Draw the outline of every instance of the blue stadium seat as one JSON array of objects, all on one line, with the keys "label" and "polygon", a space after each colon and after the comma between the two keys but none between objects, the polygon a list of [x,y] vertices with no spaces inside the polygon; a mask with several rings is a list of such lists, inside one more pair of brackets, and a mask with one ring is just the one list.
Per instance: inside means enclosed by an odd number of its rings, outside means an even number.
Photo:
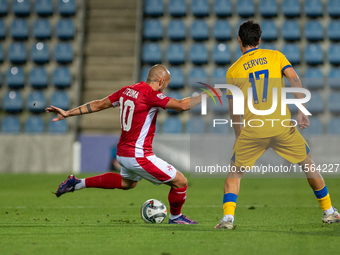
[{"label": "blue stadium seat", "polygon": [[262,30],[262,33],[261,38],[266,41],[270,41],[277,40],[277,28],[275,22],[271,20],[263,20],[260,25]]},{"label": "blue stadium seat", "polygon": [[198,19],[200,20],[194,20],[191,25],[190,36],[191,34],[192,39],[197,40],[207,40],[209,37],[209,30],[207,22],[204,20]]},{"label": "blue stadium seat", "polygon": [[299,17],[300,15],[301,10],[300,9],[300,4],[299,0],[283,0],[282,6],[282,10],[283,14],[287,17]]},{"label": "blue stadium seat", "polygon": [[276,17],[278,13],[278,8],[277,1],[275,0],[261,0],[259,4],[259,11],[262,16],[267,18],[272,17]]},{"label": "blue stadium seat", "polygon": [[31,52],[31,57],[33,62],[38,64],[42,64],[50,62],[49,61],[49,47],[47,43],[39,42],[37,43],[32,45]]},{"label": "blue stadium seat", "polygon": [[220,103],[217,97],[215,97],[216,105],[215,104],[213,100],[211,98],[207,100],[210,100],[210,106],[213,113],[221,114],[228,113],[229,109],[229,103],[227,98],[226,95],[224,95],[219,98],[221,98],[222,106]]},{"label": "blue stadium seat", "polygon": [[170,43],[169,45],[168,43],[167,54],[166,52],[168,62],[172,64],[183,64],[185,61],[185,50],[183,44],[179,43]]},{"label": "blue stadium seat", "polygon": [[37,113],[38,112],[44,112],[46,107],[46,100],[44,92],[40,91],[41,90],[31,91],[27,98],[26,103],[26,108],[31,112]]},{"label": "blue stadium seat", "polygon": [[163,28],[160,19],[148,19],[144,21],[143,31],[143,35],[144,39],[151,40],[158,40],[162,39],[163,35]]},{"label": "blue stadium seat", "polygon": [[321,120],[317,117],[311,117],[309,118],[310,126],[303,130],[303,134],[306,135],[319,135],[323,134],[323,124]]},{"label": "blue stadium seat", "polygon": [[328,76],[327,82],[329,86],[333,89],[340,89],[340,68],[338,67],[336,68],[334,67],[330,69]]},{"label": "blue stadium seat", "polygon": [[284,44],[283,49],[282,47],[282,52],[290,62],[292,64],[299,64],[301,60],[300,54],[300,50],[298,44],[294,43],[290,43],[292,44]]},{"label": "blue stadium seat", "polygon": [[335,41],[339,41],[340,39],[340,21],[336,20],[331,20],[328,25],[327,33],[330,40]]},{"label": "blue stadium seat", "polygon": [[305,84],[308,89],[322,89],[324,85],[324,78],[321,69],[316,67],[311,67],[306,70],[304,77],[304,86]]},{"label": "blue stadium seat", "polygon": [[50,100],[50,104],[56,107],[60,108],[64,110],[68,110],[70,107],[70,99],[66,91],[60,90],[56,90],[51,96]]},{"label": "blue stadium seat", "polygon": [[327,129],[327,133],[330,134],[340,134],[340,118],[338,117],[334,118],[331,118],[329,122],[328,121]]},{"label": "blue stadium seat", "polygon": [[186,16],[187,10],[186,0],[170,0],[168,6],[168,10],[171,16],[177,17]]},{"label": "blue stadium seat", "polygon": [[177,116],[168,116],[163,123],[163,133],[170,133],[168,134],[175,133],[182,133],[182,123],[179,117]]},{"label": "blue stadium seat", "polygon": [[38,15],[43,16],[48,16],[53,14],[53,0],[36,0],[35,3],[35,11]]},{"label": "blue stadium seat", "polygon": [[6,35],[6,27],[5,23],[3,19],[0,19],[0,39],[5,39]]},{"label": "blue stadium seat", "polygon": [[322,113],[324,108],[324,102],[323,104],[322,94],[318,92],[314,91],[312,91],[311,94],[311,99],[305,104],[307,109],[313,114],[315,114]]},{"label": "blue stadium seat", "polygon": [[169,67],[169,69],[171,76],[171,80],[168,86],[168,88],[173,89],[179,89],[184,88],[184,73],[182,68],[180,67]]},{"label": "blue stadium seat", "polygon": [[0,63],[3,63],[4,59],[4,53],[3,48],[1,43],[0,46]]},{"label": "blue stadium seat", "polygon": [[8,112],[21,112],[23,108],[23,99],[20,91],[14,90],[12,91],[10,91],[5,94],[3,104],[3,109]]},{"label": "blue stadium seat", "polygon": [[254,16],[255,10],[255,5],[253,0],[238,0],[236,4],[236,9],[239,16],[244,17],[249,17]]},{"label": "blue stadium seat", "polygon": [[213,33],[216,40],[223,40],[223,41],[227,40],[231,40],[231,28],[230,24],[227,20],[221,19],[220,19],[216,21],[213,28]]},{"label": "blue stadium seat", "polygon": [[327,7],[327,11],[330,16],[334,18],[336,18],[340,17],[340,2],[337,0],[328,0]]},{"label": "blue stadium seat", "polygon": [[191,5],[191,11],[194,16],[198,17],[202,17],[209,16],[209,10],[210,6],[209,5],[209,1],[207,0],[192,0]]},{"label": "blue stadium seat", "polygon": [[144,14],[147,16],[162,16],[163,14],[164,9],[164,5],[163,0],[145,0],[144,3],[145,3],[144,10]]},{"label": "blue stadium seat", "polygon": [[13,88],[20,88],[24,87],[25,78],[23,69],[24,68],[15,66],[8,69],[6,75],[6,83],[8,87]]},{"label": "blue stadium seat", "polygon": [[30,8],[31,10],[30,0],[12,0],[12,9],[14,13],[18,16],[26,16],[30,15]]},{"label": "blue stadium seat", "polygon": [[224,84],[226,82],[226,78],[227,68],[223,67],[217,67],[213,69],[211,79],[211,84]]},{"label": "blue stadium seat", "polygon": [[28,117],[25,123],[25,132],[29,134],[39,134],[43,133],[45,128],[44,126],[44,122],[42,117],[37,115],[33,115],[29,117]]},{"label": "blue stadium seat", "polygon": [[331,44],[328,49],[328,59],[331,64],[335,65],[339,65],[340,63],[340,45],[336,44]]},{"label": "blue stadium seat", "polygon": [[[209,132],[215,134],[227,134],[231,128],[229,123],[225,124],[216,124],[214,128],[214,123],[212,119],[209,122]],[[214,119],[225,119],[227,118],[225,114],[223,115],[216,115],[215,114]]]},{"label": "blue stadium seat", "polygon": [[140,73],[140,80],[146,82],[148,73],[151,68],[150,66],[147,66],[143,67]]},{"label": "blue stadium seat", "polygon": [[201,134],[205,133],[206,129],[206,125],[202,117],[200,116],[198,116],[192,117],[192,115],[187,123],[187,133],[196,134]]},{"label": "blue stadium seat", "polygon": [[228,70],[227,68],[223,67],[217,67],[213,69],[212,76],[210,77],[218,79],[222,78],[224,79],[226,78],[226,74]]},{"label": "blue stadium seat", "polygon": [[[181,92],[177,91],[170,91],[166,93],[167,96],[179,100],[183,98]],[[165,110],[170,114],[177,114],[180,112],[170,109]]]},{"label": "blue stadium seat", "polygon": [[8,4],[7,0],[0,0],[0,16],[3,16],[7,15],[8,11]]},{"label": "blue stadium seat", "polygon": [[323,35],[323,27],[320,21],[308,21],[305,26],[305,28],[304,32],[307,40],[312,41],[318,41],[323,40],[324,36]]},{"label": "blue stadium seat", "polygon": [[[0,88],[2,84],[2,78],[1,69],[0,71]],[[1,103],[0,105],[0,110],[1,108]]]},{"label": "blue stadium seat", "polygon": [[50,39],[51,37],[51,26],[49,20],[50,19],[36,19],[33,26],[33,34],[36,39]]},{"label": "blue stadium seat", "polygon": [[10,29],[10,33],[14,40],[15,39],[27,39],[29,31],[27,19],[23,18],[17,18],[12,21]]},{"label": "blue stadium seat", "polygon": [[194,88],[201,87],[203,86],[197,83],[199,82],[206,83],[207,83],[207,75],[206,71],[204,67],[194,67],[190,70],[189,75],[189,82],[190,86]]},{"label": "blue stadium seat", "polygon": [[67,88],[71,86],[72,80],[72,76],[70,70],[67,66],[60,66],[56,68],[55,68],[52,75],[52,82],[56,88]]},{"label": "blue stadium seat", "polygon": [[275,50],[276,50],[276,48],[275,43],[261,43],[260,46],[260,48],[264,49]]},{"label": "blue stadium seat", "polygon": [[21,42],[12,42],[9,47],[8,54],[9,60],[13,63],[18,64],[25,63],[27,58],[27,55],[25,43]]},{"label": "blue stadium seat", "polygon": [[331,113],[338,114],[340,113],[340,92],[334,92],[330,94],[328,100],[328,108]]},{"label": "blue stadium seat", "polygon": [[230,17],[232,14],[232,4],[231,0],[215,0],[214,5],[214,13],[219,17]]},{"label": "blue stadium seat", "polygon": [[19,117],[16,115],[6,115],[6,116],[2,118],[1,125],[1,132],[3,133],[18,134],[21,130],[21,126]]},{"label": "blue stadium seat", "polygon": [[35,67],[30,71],[29,76],[29,81],[30,85],[34,88],[46,88],[48,83],[48,75],[46,70],[45,67],[41,66],[43,67]]},{"label": "blue stadium seat", "polygon": [[304,2],[304,8],[305,14],[309,17],[313,18],[320,17],[323,15],[323,6],[321,0],[309,0]]},{"label": "blue stadium seat", "polygon": [[283,38],[288,41],[293,41],[300,40],[301,36],[300,27],[299,22],[296,20],[285,20],[282,26],[281,33]]},{"label": "blue stadium seat", "polygon": [[219,43],[214,46],[212,54],[213,56],[213,61],[217,64],[227,64],[231,62],[231,54],[228,45],[224,43]]},{"label": "blue stadium seat", "polygon": [[162,61],[162,52],[160,44],[156,43],[144,43],[142,51],[142,61],[145,63],[154,64],[161,63]]},{"label": "blue stadium seat", "polygon": [[240,58],[243,54],[241,51],[239,46],[237,44],[236,49],[234,56],[234,62]]},{"label": "blue stadium seat", "polygon": [[57,62],[62,64],[71,63],[73,60],[73,50],[72,45],[71,43],[63,42],[59,42],[55,47],[54,57]]},{"label": "blue stadium seat", "polygon": [[184,21],[180,19],[172,19],[174,20],[170,20],[168,24],[168,37],[172,40],[184,40],[186,36],[186,29]]},{"label": "blue stadium seat", "polygon": [[77,7],[76,2],[75,0],[58,0],[58,11],[60,15],[65,16],[70,16],[75,15]]},{"label": "blue stadium seat", "polygon": [[73,39],[75,35],[75,26],[73,21],[71,20],[73,19],[63,18],[58,21],[56,25],[56,34],[59,39]]},{"label": "blue stadium seat", "polygon": [[53,122],[52,123],[52,119],[55,117],[51,117],[48,123],[48,132],[51,134],[64,134],[68,132],[68,124],[67,119],[62,120]]},{"label": "blue stadium seat", "polygon": [[168,92],[165,94],[169,97],[173,98],[178,99],[178,100],[183,98],[181,92],[179,91],[174,91],[172,90]]},{"label": "blue stadium seat", "polygon": [[321,46],[318,44],[309,44],[305,49],[304,56],[306,63],[312,65],[322,64],[323,62],[323,52]]},{"label": "blue stadium seat", "polygon": [[190,60],[195,64],[206,64],[208,61],[208,51],[205,44],[203,43],[193,43],[191,46],[189,55]]}]

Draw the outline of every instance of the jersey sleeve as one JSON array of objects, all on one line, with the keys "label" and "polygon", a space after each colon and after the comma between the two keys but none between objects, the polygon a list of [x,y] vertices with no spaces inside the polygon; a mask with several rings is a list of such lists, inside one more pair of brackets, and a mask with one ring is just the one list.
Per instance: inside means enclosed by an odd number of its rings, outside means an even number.
[{"label": "jersey sleeve", "polygon": [[292,67],[291,63],[289,62],[285,56],[286,55],[284,55],[280,52],[279,51],[280,65],[280,66],[282,74],[283,74],[284,70],[287,68]]},{"label": "jersey sleeve", "polygon": [[165,109],[166,106],[170,99],[171,98],[167,96],[161,92],[157,91],[159,92],[152,93],[152,95],[148,98],[148,102],[151,107],[160,107],[164,109]]},{"label": "jersey sleeve", "polygon": [[[232,77],[230,69],[228,69],[226,77],[226,83],[229,84],[234,85],[233,77]],[[226,95],[228,99],[229,98],[233,98],[232,94],[230,90],[228,90]]]},{"label": "jersey sleeve", "polygon": [[118,91],[117,91],[114,93],[108,96],[108,97],[111,102],[113,107],[115,107],[119,106],[120,91],[122,91],[120,90]]}]

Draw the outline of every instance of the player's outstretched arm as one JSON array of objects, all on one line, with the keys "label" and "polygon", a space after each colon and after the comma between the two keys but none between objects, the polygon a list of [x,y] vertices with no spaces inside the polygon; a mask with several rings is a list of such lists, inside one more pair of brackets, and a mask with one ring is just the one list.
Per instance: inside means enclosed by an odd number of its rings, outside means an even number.
[{"label": "player's outstretched arm", "polygon": [[[289,81],[292,87],[302,88],[302,84],[298,76],[293,68],[287,68],[284,70],[284,74]],[[297,122],[300,129],[304,129],[308,127],[309,125],[309,120],[308,116],[303,113],[300,109],[298,109]],[[304,94],[302,93],[293,93],[295,98],[298,99],[300,99],[304,97]],[[301,104],[304,106],[305,108],[305,104]]]},{"label": "player's outstretched arm", "polygon": [[96,112],[112,107],[112,104],[108,97],[107,97],[100,100],[96,100],[85,104],[70,110],[66,111],[57,107],[51,105],[50,107],[46,108],[46,112],[52,112],[57,114],[56,118],[52,119],[52,121],[58,121],[64,119],[68,117],[74,116],[91,113]]},{"label": "player's outstretched arm", "polygon": [[[172,98],[169,101],[166,106],[166,109],[171,109],[177,111],[186,111],[194,108],[200,104],[201,102],[202,94],[208,94],[205,92],[202,93],[196,96],[189,97],[179,100]],[[216,88],[215,89],[219,96],[222,96],[222,93],[220,89]],[[213,95],[215,95],[215,93],[211,91],[208,91]]]}]

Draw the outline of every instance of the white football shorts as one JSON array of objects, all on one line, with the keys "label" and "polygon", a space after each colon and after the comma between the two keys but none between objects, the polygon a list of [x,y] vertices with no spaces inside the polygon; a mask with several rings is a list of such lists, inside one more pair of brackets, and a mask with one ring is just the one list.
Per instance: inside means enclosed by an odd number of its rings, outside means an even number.
[{"label": "white football shorts", "polygon": [[159,158],[155,155],[150,156],[141,158],[129,157],[122,157],[117,155],[117,160],[122,167],[121,170],[121,176],[126,179],[135,181],[139,181],[143,178],[147,180],[156,185],[168,182],[174,179],[177,172],[176,168],[165,161]]}]

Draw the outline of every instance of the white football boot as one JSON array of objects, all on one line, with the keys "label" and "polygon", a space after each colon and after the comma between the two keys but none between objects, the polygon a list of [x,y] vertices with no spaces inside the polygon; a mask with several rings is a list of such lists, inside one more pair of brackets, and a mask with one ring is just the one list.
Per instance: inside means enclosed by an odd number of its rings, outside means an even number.
[{"label": "white football boot", "polygon": [[334,208],[334,212],[332,214],[328,214],[325,210],[323,214],[322,221],[324,223],[329,223],[327,224],[338,222],[339,224],[340,220],[340,214],[339,214],[337,209]]},{"label": "white football boot", "polygon": [[219,221],[219,222],[215,227],[215,229],[233,229],[233,221],[232,217],[230,217],[226,220],[228,221],[224,221],[223,219]]}]

